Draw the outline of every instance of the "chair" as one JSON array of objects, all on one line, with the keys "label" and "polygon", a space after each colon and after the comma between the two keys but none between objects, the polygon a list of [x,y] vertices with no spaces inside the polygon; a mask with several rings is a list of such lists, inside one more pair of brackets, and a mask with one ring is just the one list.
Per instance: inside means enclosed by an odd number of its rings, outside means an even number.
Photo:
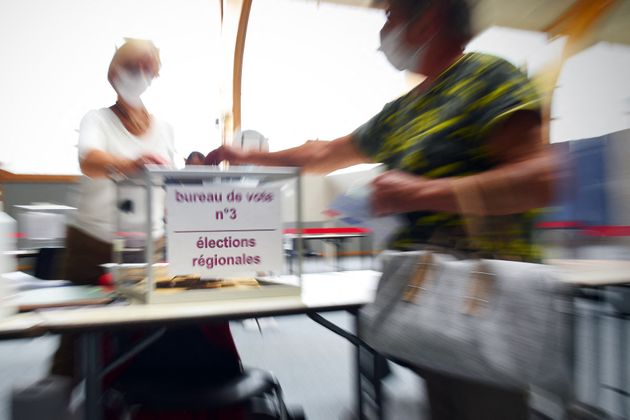
[{"label": "chair", "polygon": [[43,280],[53,280],[62,279],[61,274],[63,258],[65,251],[65,247],[45,247],[40,249],[35,259],[34,268],[34,276]]},{"label": "chair", "polygon": [[284,401],[281,387],[274,375],[267,371],[254,368],[244,369],[243,373],[226,382],[214,384],[200,383],[179,383],[167,381],[153,381],[149,379],[138,378],[115,386],[112,391],[120,397],[125,414],[129,414],[136,405],[148,410],[209,410],[238,406],[246,407],[250,419],[270,419],[297,420],[305,418],[303,411],[299,408],[288,409]]}]

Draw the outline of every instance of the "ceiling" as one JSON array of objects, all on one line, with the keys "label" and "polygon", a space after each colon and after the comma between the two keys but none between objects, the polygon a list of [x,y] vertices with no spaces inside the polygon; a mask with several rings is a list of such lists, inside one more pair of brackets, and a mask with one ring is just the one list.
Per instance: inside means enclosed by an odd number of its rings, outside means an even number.
[{"label": "ceiling", "polygon": [[[576,0],[476,0],[476,6],[474,12],[475,29],[479,32],[493,25],[536,31],[544,31],[550,24],[573,4]],[[630,0],[619,0],[612,10],[606,14],[604,19],[593,34],[593,42],[602,41],[630,44]],[[317,0],[341,4],[368,7],[372,7],[376,4],[385,2],[382,0]]]}]

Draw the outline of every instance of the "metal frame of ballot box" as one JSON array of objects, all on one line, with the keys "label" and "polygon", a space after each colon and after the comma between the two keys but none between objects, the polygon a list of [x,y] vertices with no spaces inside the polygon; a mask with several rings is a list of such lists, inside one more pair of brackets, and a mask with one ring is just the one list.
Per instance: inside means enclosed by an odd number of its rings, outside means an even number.
[{"label": "metal frame of ballot box", "polygon": [[[113,262],[106,265],[113,276],[117,291],[126,297],[145,303],[168,303],[192,301],[205,301],[266,296],[300,296],[302,284],[302,257],[303,241],[300,234],[297,242],[298,250],[297,270],[291,279],[279,282],[279,275],[255,275],[260,287],[254,288],[222,288],[194,289],[171,293],[155,293],[158,273],[168,269],[168,264],[157,262],[153,232],[154,224],[152,210],[155,200],[155,187],[165,187],[169,185],[219,185],[226,184],[237,187],[240,180],[246,186],[247,181],[257,181],[257,185],[279,185],[276,183],[295,181],[296,228],[302,231],[302,188],[299,168],[287,167],[231,167],[225,170],[215,166],[192,166],[179,170],[175,170],[159,165],[146,165],[142,171],[132,175],[116,173],[110,176],[116,185],[116,202],[121,203],[121,187],[125,186],[142,188],[146,204],[143,231],[138,233],[144,238],[144,263],[124,263],[123,253],[130,250],[125,244],[128,233],[121,231],[121,210],[116,205],[116,237],[114,241]],[[134,271],[133,280],[129,277],[130,271]],[[137,281],[139,272],[143,280]]]}]

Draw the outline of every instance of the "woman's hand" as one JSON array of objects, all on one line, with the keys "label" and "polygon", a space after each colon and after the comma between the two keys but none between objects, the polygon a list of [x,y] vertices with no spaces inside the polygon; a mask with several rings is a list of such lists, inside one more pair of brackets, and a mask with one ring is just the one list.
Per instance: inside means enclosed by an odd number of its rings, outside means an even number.
[{"label": "woman's hand", "polygon": [[373,213],[378,216],[382,216],[390,214],[407,212],[412,210],[411,201],[412,198],[425,181],[425,178],[412,175],[395,170],[391,170],[376,177],[371,183],[372,189],[371,201]]},{"label": "woman's hand", "polygon": [[83,173],[88,176],[94,178],[102,178],[106,177],[113,171],[121,172],[125,174],[129,174],[134,173],[140,170],[147,164],[170,165],[169,161],[158,155],[150,153],[144,154],[137,158],[133,159],[115,156],[109,153],[95,149],[88,152],[84,157],[80,159],[80,166]]},{"label": "woman's hand", "polygon": [[378,216],[424,210],[440,210],[453,211],[449,202],[450,185],[448,180],[436,179],[430,179],[396,170],[391,170],[376,177],[372,182],[372,192],[371,201],[373,213]]},{"label": "woman's hand", "polygon": [[168,161],[160,156],[159,155],[151,154],[144,154],[135,160],[135,161],[137,165],[142,166],[149,164],[164,165],[168,165]]},{"label": "woman's hand", "polygon": [[114,167],[125,174],[129,174],[134,173],[142,169],[146,165],[150,164],[163,165],[168,165],[169,163],[167,160],[158,155],[147,153],[149,154],[144,154],[139,157],[135,159],[121,159]]},{"label": "woman's hand", "polygon": [[231,163],[246,163],[245,158],[246,152],[241,149],[225,145],[223,145],[218,148],[213,150],[207,154],[204,163],[206,165],[217,165],[224,161]]}]

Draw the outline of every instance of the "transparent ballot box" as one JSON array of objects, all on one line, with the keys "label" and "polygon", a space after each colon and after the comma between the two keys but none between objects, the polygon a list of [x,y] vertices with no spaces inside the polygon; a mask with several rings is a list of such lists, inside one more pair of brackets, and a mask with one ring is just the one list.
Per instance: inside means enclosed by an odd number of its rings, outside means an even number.
[{"label": "transparent ballot box", "polygon": [[116,185],[116,230],[113,251],[113,263],[105,265],[112,274],[117,290],[126,297],[146,303],[201,301],[264,296],[300,296],[302,261],[298,258],[295,275],[283,277],[284,261],[282,208],[294,208],[298,232],[301,225],[301,184],[299,168],[233,167],[227,169],[205,166],[192,166],[179,171],[149,164],[140,172],[131,176],[116,174],[111,176]]}]

